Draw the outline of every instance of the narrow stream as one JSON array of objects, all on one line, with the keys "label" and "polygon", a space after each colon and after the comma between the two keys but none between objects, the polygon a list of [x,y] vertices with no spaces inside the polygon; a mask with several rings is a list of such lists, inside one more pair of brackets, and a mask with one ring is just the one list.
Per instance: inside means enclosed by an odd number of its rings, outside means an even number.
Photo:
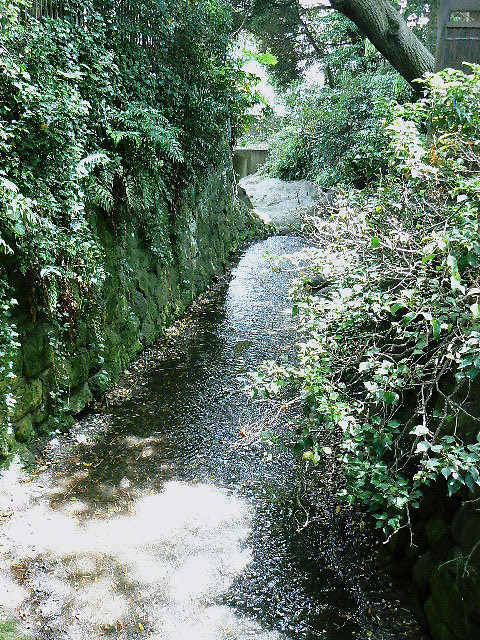
[{"label": "narrow stream", "polygon": [[[34,640],[91,640],[95,638],[174,640],[284,640],[334,640],[404,638],[418,637],[372,611],[376,601],[368,578],[364,583],[357,566],[342,566],[342,553],[332,554],[328,545],[339,539],[319,524],[298,530],[302,520],[298,505],[299,481],[297,464],[287,452],[267,464],[258,445],[241,446],[243,428],[261,421],[263,411],[242,393],[239,378],[266,358],[275,358],[292,349],[295,337],[287,295],[292,273],[273,271],[264,254],[293,255],[303,248],[303,239],[285,235],[257,243],[244,253],[229,282],[212,291],[174,342],[133,384],[120,387],[110,404],[87,414],[69,435],[53,441],[45,462],[33,479],[14,466],[3,476],[0,489],[1,543],[0,603]],[[398,607],[394,596],[382,592],[377,600],[390,599]],[[339,540],[345,547],[355,548],[355,541]]]}]

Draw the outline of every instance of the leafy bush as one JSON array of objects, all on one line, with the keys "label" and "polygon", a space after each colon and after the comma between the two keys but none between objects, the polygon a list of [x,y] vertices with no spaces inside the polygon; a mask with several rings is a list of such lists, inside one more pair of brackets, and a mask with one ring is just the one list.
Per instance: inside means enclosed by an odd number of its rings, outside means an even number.
[{"label": "leafy bush", "polygon": [[323,187],[331,187],[340,182],[352,183],[363,186],[387,168],[384,150],[387,144],[384,122],[393,106],[410,95],[410,89],[393,73],[378,73],[344,74],[342,81],[333,89],[326,86],[292,89],[288,99],[291,115],[289,126],[272,138],[270,145],[270,159],[265,169],[269,174],[284,179],[311,179]]},{"label": "leafy bush", "polygon": [[[427,486],[443,482],[449,495],[462,491],[477,491],[480,484],[480,438],[478,397],[480,365],[479,199],[480,191],[480,67],[474,66],[472,76],[450,70],[427,77],[428,95],[418,102],[397,107],[387,128],[390,144],[382,153],[382,162],[390,169],[381,179],[364,190],[346,189],[338,192],[330,217],[314,216],[307,226],[321,247],[311,265],[312,275],[297,290],[295,311],[300,314],[304,338],[296,367],[267,363],[254,379],[255,392],[271,397],[289,385],[303,402],[307,418],[302,422],[297,446],[304,449],[304,458],[316,464],[327,454],[332,431],[341,434],[337,452],[344,466],[347,483],[341,494],[350,503],[360,503],[370,510],[386,535],[410,523],[411,510],[417,508]],[[311,295],[308,284],[319,273],[330,285],[317,296]]]},{"label": "leafy bush", "polygon": [[0,391],[4,399],[1,416],[8,421],[10,396],[8,380],[14,375],[12,361],[18,338],[12,323],[12,282],[26,294],[21,307],[30,306],[32,316],[44,314],[58,329],[61,351],[62,335],[74,331],[77,317],[89,318],[92,327],[102,313],[101,289],[104,278],[104,259],[96,231],[96,219],[100,212],[116,233],[118,243],[124,242],[127,223],[141,228],[158,260],[171,260],[167,227],[185,187],[201,178],[212,164],[218,163],[218,146],[224,143],[230,125],[233,137],[241,128],[245,110],[252,100],[245,78],[228,54],[232,18],[223,0],[196,0],[192,2],[141,0],[135,4],[136,20],[116,15],[114,3],[94,0],[61,2],[62,18],[36,18],[29,13],[31,3],[25,0],[0,0],[0,310],[0,332],[2,339]]}]

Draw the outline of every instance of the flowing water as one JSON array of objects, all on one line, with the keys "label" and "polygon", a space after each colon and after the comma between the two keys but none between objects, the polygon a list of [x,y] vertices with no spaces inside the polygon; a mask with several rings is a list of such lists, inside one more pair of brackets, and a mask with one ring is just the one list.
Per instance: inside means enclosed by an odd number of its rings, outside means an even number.
[{"label": "flowing water", "polygon": [[[245,444],[245,430],[262,422],[264,408],[251,402],[241,390],[240,378],[262,361],[291,351],[295,337],[287,293],[292,277],[290,270],[272,270],[266,253],[292,257],[302,249],[304,241],[294,236],[272,237],[246,250],[228,283],[221,283],[208,294],[166,349],[155,351],[145,368],[140,362],[123,386],[112,395],[110,403],[86,414],[69,435],[53,440],[38,471],[32,476],[13,466],[3,474],[0,491],[1,545],[0,606],[19,621],[19,628],[35,640],[91,640],[96,638],[170,640],[273,640],[414,638],[401,624],[378,614],[388,599],[390,614],[398,606],[394,595],[374,592],[352,531],[331,531],[319,522],[303,529],[304,513],[298,501],[303,489],[295,460],[286,452],[265,463],[260,444]],[[335,514],[335,501],[325,494],[324,511]]]}]

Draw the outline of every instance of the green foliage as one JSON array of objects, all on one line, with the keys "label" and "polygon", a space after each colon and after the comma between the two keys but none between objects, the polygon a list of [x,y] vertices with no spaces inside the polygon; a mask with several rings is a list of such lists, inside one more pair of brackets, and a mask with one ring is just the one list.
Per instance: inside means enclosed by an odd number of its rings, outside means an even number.
[{"label": "green foliage", "polygon": [[269,174],[284,179],[311,179],[323,187],[332,187],[340,181],[364,185],[388,167],[383,151],[387,142],[384,122],[395,104],[406,99],[410,92],[405,83],[394,72],[381,74],[372,72],[360,74],[345,73],[341,82],[334,88],[316,86],[308,88],[300,87],[291,91],[287,101],[292,115],[287,129],[280,131],[270,142],[270,160],[265,169]]},{"label": "green foliage", "polygon": [[297,78],[301,70],[301,60],[303,56],[304,45],[300,37],[301,30],[298,18],[298,12],[295,0],[287,0],[277,3],[273,3],[267,0],[256,0],[246,8],[243,0],[233,0],[232,4],[238,12],[238,20],[257,40],[262,50],[271,51],[279,62],[273,67],[272,72],[279,83],[285,85]]},{"label": "green foliage", "polygon": [[244,50],[243,54],[246,60],[253,60],[264,66],[270,67],[278,65],[278,58],[270,53],[259,53],[252,51],[248,50]]},{"label": "green foliage", "polygon": [[[324,3],[309,3],[293,0],[229,0],[234,9],[235,27],[249,31],[264,50],[270,50],[279,60],[272,73],[275,80],[283,89],[293,82],[297,82],[312,65],[320,66],[324,71],[330,88],[341,85],[343,73],[362,73],[380,68],[391,69],[378,52],[353,23],[338,11],[334,11]],[[433,49],[437,32],[436,17],[439,1],[413,0],[408,1],[392,0],[393,4],[402,12],[409,26],[422,41]]]},{"label": "green foliage", "polygon": [[480,367],[479,286],[480,243],[479,239],[480,149],[480,67],[476,66],[470,76],[451,70],[427,77],[427,97],[393,109],[386,129],[390,142],[380,154],[389,171],[362,191],[350,188],[337,191],[330,218],[315,215],[309,222],[310,232],[321,246],[310,268],[333,283],[325,294],[311,295],[306,285],[298,286],[294,311],[298,313],[305,338],[294,367],[269,363],[254,377],[254,392],[272,397],[290,387],[302,400],[307,418],[300,424],[300,449],[307,450],[303,458],[317,464],[322,458],[322,445],[332,440],[331,432],[341,434],[337,453],[344,465],[346,484],[341,496],[350,503],[360,503],[372,512],[385,536],[409,524],[411,510],[417,508],[427,486],[442,482],[449,496],[461,490],[475,492],[480,485],[480,438],[478,396]]},{"label": "green foliage", "polygon": [[15,620],[11,619],[8,619],[0,621],[0,640],[29,640],[30,636],[27,636],[18,630],[19,625]]},{"label": "green foliage", "polygon": [[259,145],[259,144],[268,146],[273,136],[288,129],[288,121],[282,117],[278,116],[271,108],[265,107],[261,115],[257,116],[252,116],[251,120],[247,125],[243,134],[238,141],[238,146]]},{"label": "green foliage", "polygon": [[239,28],[247,29],[255,38],[262,49],[271,51],[279,62],[271,71],[275,82],[283,88],[303,77],[305,71],[311,64],[319,64],[328,69],[333,80],[345,70],[365,68],[366,59],[364,55],[365,40],[353,23],[338,12],[316,7],[307,8],[298,0],[281,0],[274,2],[267,0],[256,0],[247,3],[243,0],[231,0],[235,13],[236,22]]},{"label": "green foliage", "polygon": [[[0,276],[2,356],[2,394],[6,400],[4,418],[8,413],[9,381],[17,340],[11,317],[12,306],[10,288],[13,283],[25,293],[20,305],[31,310],[32,319],[42,315],[57,327],[58,360],[73,335],[80,316],[95,328],[103,314],[102,291],[105,258],[98,242],[97,223],[101,215],[115,232],[119,244],[126,242],[127,228],[139,227],[159,262],[172,260],[168,224],[186,187],[201,178],[218,160],[218,149],[231,131],[232,138],[241,130],[246,108],[255,100],[246,77],[228,54],[232,22],[228,5],[221,0],[194,0],[190,2],[144,0],[137,2],[131,17],[116,15],[114,3],[93,0],[61,2],[62,18],[36,18],[29,14],[30,3],[22,0],[0,0]],[[101,337],[97,332],[95,349],[101,349]]]},{"label": "green foliage", "polygon": [[342,84],[342,79],[344,75],[372,72],[383,66],[384,62],[381,56],[369,41],[362,35],[353,22],[337,11],[326,11],[324,12],[315,12],[311,19],[311,29],[323,54],[321,60],[322,67],[325,71],[327,85],[331,88]]}]

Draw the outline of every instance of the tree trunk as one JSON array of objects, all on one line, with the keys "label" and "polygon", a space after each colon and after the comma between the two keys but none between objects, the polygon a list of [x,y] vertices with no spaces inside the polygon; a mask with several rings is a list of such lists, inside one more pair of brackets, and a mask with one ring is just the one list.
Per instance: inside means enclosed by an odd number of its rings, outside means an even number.
[{"label": "tree trunk", "polygon": [[414,82],[426,72],[434,70],[434,57],[412,32],[401,15],[388,0],[329,0],[332,7],[340,12],[354,22],[363,34],[369,38],[372,43],[402,76],[419,92],[421,88],[419,84]]},{"label": "tree trunk", "polygon": [[430,5],[429,22],[427,26],[427,41],[430,50],[435,57],[436,51],[438,31],[438,23],[440,4],[440,0],[431,0]]}]

